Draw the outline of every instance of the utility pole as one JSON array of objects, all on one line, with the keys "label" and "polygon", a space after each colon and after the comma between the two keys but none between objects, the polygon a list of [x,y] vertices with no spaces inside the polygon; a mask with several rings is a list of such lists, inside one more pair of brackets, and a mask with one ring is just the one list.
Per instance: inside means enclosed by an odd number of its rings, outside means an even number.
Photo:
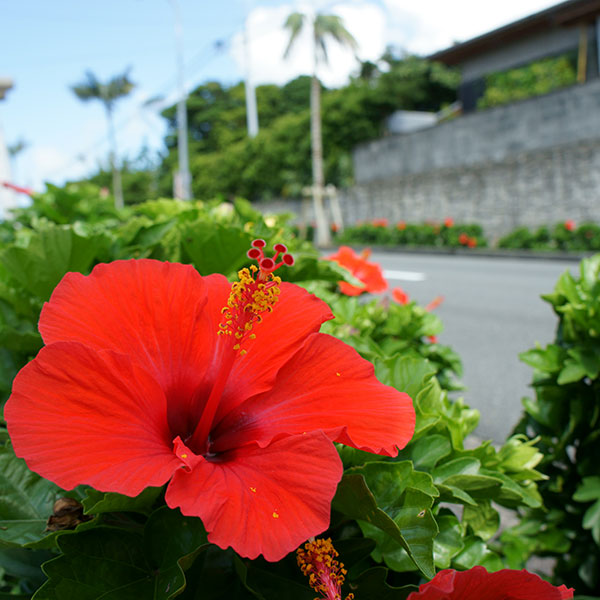
[{"label": "utility pole", "polygon": [[187,200],[191,200],[191,175],[189,169],[189,158],[187,126],[187,111],[186,106],[187,94],[185,88],[183,48],[183,29],[180,8],[177,0],[170,0],[173,7],[175,19],[175,33],[177,60],[179,99],[177,106],[178,148],[179,170],[175,175],[174,196],[179,199]]},{"label": "utility pole", "polygon": [[249,0],[245,0],[245,17],[243,39],[244,60],[245,74],[245,90],[247,125],[248,137],[253,138],[257,135],[259,128],[255,87],[252,80],[249,23],[250,10],[249,5]]}]

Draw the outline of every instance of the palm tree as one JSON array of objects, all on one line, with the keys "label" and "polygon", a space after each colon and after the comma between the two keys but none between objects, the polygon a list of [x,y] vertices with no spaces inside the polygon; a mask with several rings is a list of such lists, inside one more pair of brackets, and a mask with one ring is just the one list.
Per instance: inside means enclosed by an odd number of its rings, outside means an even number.
[{"label": "palm tree", "polygon": [[120,171],[116,163],[117,151],[117,146],[113,118],[114,105],[117,100],[129,94],[136,85],[129,80],[129,69],[120,75],[115,76],[106,83],[102,83],[93,72],[88,70],[85,74],[86,80],[70,88],[81,101],[98,100],[104,105],[107,120],[108,134],[110,146],[109,159],[113,177],[113,192],[115,199],[115,206],[120,209],[124,205]]},{"label": "palm tree", "polygon": [[308,25],[312,31],[312,47],[313,69],[311,84],[310,106],[311,112],[311,147],[312,151],[313,199],[313,205],[317,227],[316,232],[316,240],[318,245],[325,246],[329,245],[331,240],[330,233],[323,205],[324,185],[323,153],[322,148],[320,85],[317,75],[317,67],[320,62],[328,63],[326,41],[329,36],[342,45],[351,48],[355,53],[358,46],[356,41],[344,26],[341,18],[335,15],[318,14],[314,16],[296,12],[289,15],[284,25],[290,32],[290,38],[283,57],[288,56],[293,45],[304,26]]}]

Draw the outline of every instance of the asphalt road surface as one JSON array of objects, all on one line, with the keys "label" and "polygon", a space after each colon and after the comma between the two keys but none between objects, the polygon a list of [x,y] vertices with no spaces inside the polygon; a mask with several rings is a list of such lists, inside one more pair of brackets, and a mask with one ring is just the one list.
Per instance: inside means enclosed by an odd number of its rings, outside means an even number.
[{"label": "asphalt road surface", "polygon": [[568,269],[575,274],[578,270],[578,262],[546,259],[524,259],[455,255],[439,255],[387,253],[372,253],[371,259],[381,264],[391,288],[399,286],[423,306],[440,294],[446,299],[435,311],[444,323],[444,331],[439,337],[439,342],[450,346],[462,357],[464,372],[462,379],[467,389],[457,395],[463,396],[468,404],[482,412],[476,436],[502,443],[519,419],[522,397],[534,395],[529,385],[533,370],[518,360],[519,353],[533,347],[537,341],[543,345],[553,341],[557,320],[550,305],[540,299],[540,294],[551,293],[560,274]]}]

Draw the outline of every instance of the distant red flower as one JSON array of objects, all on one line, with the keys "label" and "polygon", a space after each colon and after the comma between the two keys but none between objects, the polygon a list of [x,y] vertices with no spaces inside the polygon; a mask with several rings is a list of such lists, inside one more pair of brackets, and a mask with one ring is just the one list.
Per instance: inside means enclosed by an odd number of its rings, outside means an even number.
[{"label": "distant red flower", "polygon": [[407,225],[405,221],[400,221],[396,224],[396,228],[401,231],[406,229]]},{"label": "distant red flower", "polygon": [[341,292],[346,295],[352,296],[356,296],[365,292],[372,293],[379,293],[387,290],[388,284],[383,275],[382,269],[379,264],[366,260],[370,254],[370,250],[364,250],[359,256],[349,247],[345,246],[341,246],[335,254],[326,257],[327,260],[331,260],[344,267],[355,277],[365,284],[361,286],[356,286],[344,281],[338,282]]},{"label": "distant red flower", "polygon": [[467,245],[469,248],[473,248],[477,246],[477,239],[473,237],[469,237],[467,241]]},{"label": "distant red flower", "polygon": [[459,243],[464,246],[468,244],[470,237],[465,233],[464,232],[460,234],[458,238]]},{"label": "distant red flower", "polygon": [[382,228],[388,227],[389,223],[388,219],[386,218],[379,218],[377,219],[373,219],[371,222],[372,225],[376,227],[384,227]]},{"label": "distant red flower", "polygon": [[397,287],[392,290],[392,296],[395,302],[404,305],[408,304],[409,300],[409,296],[401,287]]},{"label": "distant red flower", "polygon": [[425,310],[430,312],[436,308],[440,305],[441,305],[444,300],[444,296],[440,295],[436,297],[430,302],[426,305]]},{"label": "distant red flower", "polygon": [[454,220],[450,217],[446,217],[444,221],[444,226],[447,228],[452,228],[454,225]]},{"label": "distant red flower", "polygon": [[264,241],[258,239],[248,254],[259,261],[260,269],[243,269],[233,286],[220,274],[202,277],[191,266],[144,259],[97,265],[89,276],[71,272],[63,278],[42,310],[39,327],[46,346],[17,376],[4,413],[14,448],[33,470],[67,490],[84,483],[102,491],[135,496],[147,487],[167,484],[166,503],[186,515],[201,517],[211,541],[222,548],[231,546],[242,556],[276,561],[328,527],[331,502],[343,469],[333,441],[392,457],[413,435],[414,413],[410,397],[376,381],[373,366],[340,340],[318,332],[321,324],[332,316],[327,305],[301,288],[271,275],[274,268],[294,261],[281,244],[274,247],[281,261],[263,256]]},{"label": "distant red flower", "polygon": [[522,571],[505,569],[489,574],[484,567],[477,566],[467,571],[460,572],[450,569],[441,571],[429,582],[421,585],[418,592],[412,592],[406,600],[564,600],[573,598],[573,589],[568,589],[563,585],[556,587],[543,580],[538,576],[523,570]]},{"label": "distant red flower", "polygon": [[339,227],[337,223],[332,223],[330,227],[332,232],[336,233],[337,232],[339,231]]},{"label": "distant red flower", "polygon": [[571,232],[575,230],[576,226],[575,221],[571,219],[569,219],[564,222],[564,227],[567,231]]},{"label": "distant red flower", "polygon": [[438,339],[437,336],[433,335],[429,336],[427,336],[427,337],[430,342],[430,343],[434,344],[438,343]]}]

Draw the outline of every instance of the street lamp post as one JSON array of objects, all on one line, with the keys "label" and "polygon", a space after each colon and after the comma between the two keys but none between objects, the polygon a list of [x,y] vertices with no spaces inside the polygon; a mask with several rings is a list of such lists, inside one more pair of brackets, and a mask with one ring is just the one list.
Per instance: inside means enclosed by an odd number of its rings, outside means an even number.
[{"label": "street lamp post", "polygon": [[189,158],[187,128],[187,111],[186,106],[187,94],[185,88],[184,70],[183,49],[183,31],[180,8],[177,0],[170,0],[173,7],[175,18],[175,33],[177,60],[179,95],[179,99],[177,106],[178,146],[179,171],[176,173],[175,186],[175,197],[185,200],[191,199],[191,175],[189,169]]},{"label": "street lamp post", "polygon": [[[4,220],[8,216],[7,214],[10,209],[16,206],[16,201],[14,192],[3,186],[2,183],[10,183],[10,175],[9,154],[4,141],[1,126],[0,127],[0,220]],[[0,100],[4,99],[6,92],[13,87],[13,81],[7,78],[0,78]]]}]

